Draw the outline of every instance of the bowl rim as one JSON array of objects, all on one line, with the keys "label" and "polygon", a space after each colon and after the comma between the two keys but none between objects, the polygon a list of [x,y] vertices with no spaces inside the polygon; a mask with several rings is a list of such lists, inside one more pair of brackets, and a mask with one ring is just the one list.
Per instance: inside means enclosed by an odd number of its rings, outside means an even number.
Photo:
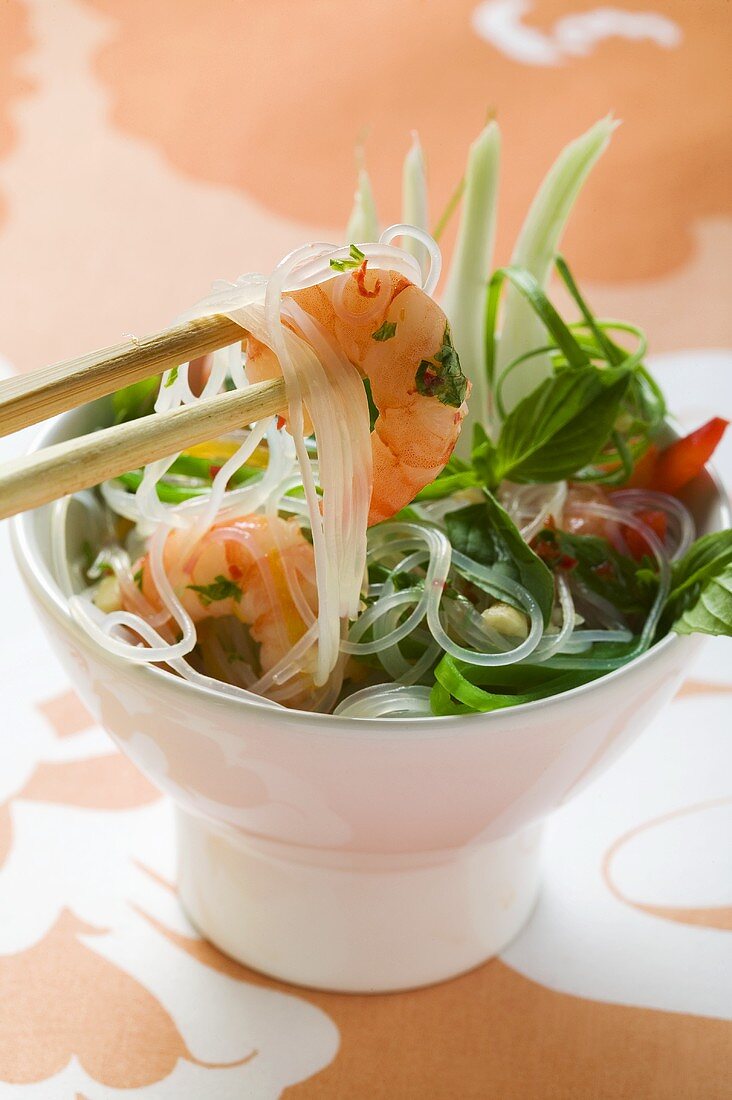
[{"label": "bowl rim", "polygon": [[[354,723],[362,737],[367,731],[414,732],[414,727],[422,728],[448,724],[475,728],[477,722],[484,728],[487,722],[498,724],[508,716],[515,717],[568,703],[602,687],[612,685],[617,680],[683,646],[689,639],[684,636],[670,633],[638,657],[594,680],[556,695],[492,711],[459,715],[358,718],[275,706],[270,703],[229,696],[213,688],[177,677],[161,668],[143,663],[133,665],[122,657],[105,651],[84,631],[84,642],[102,654],[108,663],[129,669],[134,666],[137,674],[170,688],[175,684],[176,690],[209,700],[219,705],[229,705],[245,713],[252,710],[274,716],[280,721],[320,726],[349,727]],[[56,618],[65,629],[83,630],[70,613],[60,589],[50,571],[42,563],[37,545],[30,532],[31,518],[37,509],[15,515],[10,522],[11,545],[18,567],[27,583],[46,606],[52,606]],[[707,464],[704,469],[712,484],[724,524],[732,525],[732,506],[719,476],[713,466]],[[77,409],[49,420],[32,439],[29,454],[45,446],[54,429]]]}]

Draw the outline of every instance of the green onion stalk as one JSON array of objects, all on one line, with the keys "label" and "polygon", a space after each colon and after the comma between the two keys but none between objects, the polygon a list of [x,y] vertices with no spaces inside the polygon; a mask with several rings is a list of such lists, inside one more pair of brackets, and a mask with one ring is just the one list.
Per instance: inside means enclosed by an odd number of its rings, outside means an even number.
[{"label": "green onion stalk", "polygon": [[347,243],[355,243],[374,242],[378,240],[380,231],[376,206],[373,191],[368,173],[364,167],[360,167],[358,173],[357,186],[354,198],[354,203],[345,233],[345,239]]},{"label": "green onion stalk", "polygon": [[458,456],[469,459],[472,445],[473,425],[487,420],[489,401],[488,380],[485,367],[485,339],[486,325],[484,305],[488,276],[491,269],[494,244],[500,155],[500,132],[496,123],[491,121],[473,143],[469,152],[465,179],[464,202],[457,239],[442,304],[451,325],[453,341],[459,356],[463,372],[473,385],[468,414],[463,424],[457,447]]},{"label": "green onion stalk", "polygon": [[[511,265],[530,272],[542,289],[546,286],[565,226],[576,199],[592,168],[604,151],[617,124],[611,117],[599,121],[584,134],[564,148],[541,185],[522,227],[511,258]],[[495,372],[490,381],[493,387],[499,384],[506,367],[545,341],[541,323],[516,289],[509,286],[506,295],[503,322],[496,357]],[[507,413],[553,373],[549,354],[528,359],[523,370],[513,372],[503,388],[503,400]],[[493,407],[494,429],[500,421],[500,413]]]},{"label": "green onion stalk", "polygon": [[[405,157],[402,176],[402,222],[428,231],[428,199],[425,160],[417,132],[413,130],[411,147]],[[418,261],[423,269],[427,261],[427,249],[413,237],[406,237],[403,245]]]}]

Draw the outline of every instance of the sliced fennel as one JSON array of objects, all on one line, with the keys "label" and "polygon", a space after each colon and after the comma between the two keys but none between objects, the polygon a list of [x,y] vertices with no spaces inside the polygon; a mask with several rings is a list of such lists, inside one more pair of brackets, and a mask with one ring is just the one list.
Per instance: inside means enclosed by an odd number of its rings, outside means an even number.
[{"label": "sliced fennel", "polygon": [[474,424],[484,422],[488,414],[488,381],[485,368],[485,324],[484,301],[488,277],[491,269],[495,233],[500,155],[500,130],[492,120],[473,143],[469,152],[465,181],[464,205],[442,305],[451,325],[454,343],[459,355],[463,372],[473,385],[468,414],[464,422],[456,450],[459,456],[469,458]]}]

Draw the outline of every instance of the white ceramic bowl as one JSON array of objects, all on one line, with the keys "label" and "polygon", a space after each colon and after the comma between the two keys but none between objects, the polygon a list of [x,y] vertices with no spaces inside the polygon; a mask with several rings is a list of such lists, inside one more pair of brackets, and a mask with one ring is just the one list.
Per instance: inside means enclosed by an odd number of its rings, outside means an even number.
[{"label": "white ceramic bowl", "polygon": [[[638,735],[676,690],[693,651],[694,639],[670,636],[639,659],[594,683],[551,699],[485,715],[413,720],[357,720],[282,710],[234,699],[191,684],[153,667],[129,664],[103,651],[72,619],[52,572],[48,508],[16,518],[12,532],[18,564],[52,644],[83,700],[119,746],[153,782],[174,799],[177,808],[180,898],[192,921],[207,938],[233,957],[274,977],[309,986],[342,991],[388,991],[430,984],[470,969],[501,950],[517,934],[533,908],[539,885],[539,846],[542,820],[603,770]],[[691,497],[699,531],[716,529],[730,522],[722,495],[711,474],[697,479]],[[105,421],[103,403],[58,419],[43,431],[37,446],[71,437]]]}]

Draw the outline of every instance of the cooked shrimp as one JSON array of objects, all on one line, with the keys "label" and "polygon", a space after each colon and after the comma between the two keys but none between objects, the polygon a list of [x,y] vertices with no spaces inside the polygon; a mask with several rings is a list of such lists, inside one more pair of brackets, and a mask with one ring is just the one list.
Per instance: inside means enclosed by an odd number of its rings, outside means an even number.
[{"label": "cooked shrimp", "polygon": [[603,537],[610,537],[616,526],[602,517],[585,510],[587,506],[609,504],[608,496],[600,486],[578,483],[570,483],[563,508],[562,527],[570,533]]},{"label": "cooked shrimp", "polygon": [[[259,646],[259,675],[264,676],[276,667],[303,636],[314,619],[317,609],[317,598],[313,552],[295,520],[255,514],[213,526],[191,550],[188,532],[172,529],[166,540],[163,557],[165,572],[179,600],[194,622],[232,615],[249,627],[250,636]],[[163,607],[147,555],[134,568],[141,592],[154,614]],[[302,701],[302,695],[313,689],[309,658],[305,656],[296,697],[293,693],[287,702]],[[127,610],[139,611],[139,606],[128,606],[123,597]]]},{"label": "cooked shrimp", "polygon": [[[469,385],[462,372],[452,344],[449,325],[440,307],[424,292],[401,275],[383,270],[367,271],[365,260],[356,270],[308,288],[284,294],[283,321],[297,333],[300,310],[316,322],[325,339],[335,346],[369,383],[378,415],[372,432],[373,484],[368,524],[387,519],[409,503],[424,486],[432,482],[446,464],[455,445],[465,413]],[[247,374],[252,383],[281,375],[280,365],[273,351],[252,337],[247,338]]]}]

